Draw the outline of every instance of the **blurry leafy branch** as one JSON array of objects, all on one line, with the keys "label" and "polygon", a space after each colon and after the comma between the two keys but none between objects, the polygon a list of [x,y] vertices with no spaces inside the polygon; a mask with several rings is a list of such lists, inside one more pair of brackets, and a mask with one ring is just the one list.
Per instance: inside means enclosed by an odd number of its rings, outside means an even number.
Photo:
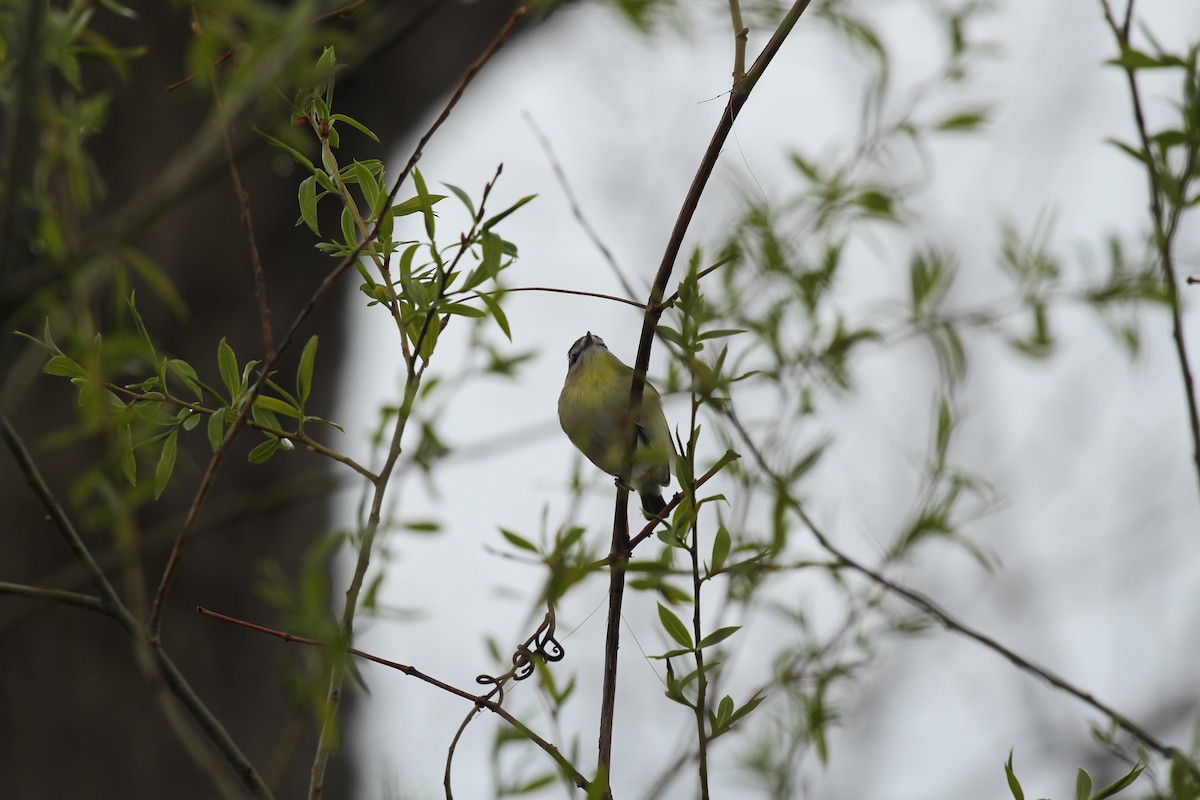
[{"label": "blurry leafy branch", "polygon": [[[573,512],[540,538],[503,528],[502,539],[545,573],[535,610],[555,609],[591,576],[608,569],[610,590],[601,745],[594,775],[584,778],[578,737],[568,747],[545,740],[500,704],[507,681],[534,676],[546,715],[560,734],[579,680],[536,633],[514,651],[491,643],[501,669],[479,696],[352,647],[356,619],[372,610],[385,573],[376,563],[393,476],[406,465],[431,473],[445,452],[429,409],[443,385],[425,376],[444,329],[453,322],[510,335],[502,279],[518,251],[497,229],[531,198],[488,212],[500,170],[475,194],[453,185],[436,194],[415,166],[422,148],[518,17],[475,65],[401,173],[388,177],[381,159],[339,161],[341,135],[378,137],[351,115],[334,111],[337,53],[304,35],[317,4],[244,18],[208,9],[197,15],[197,43],[189,57],[195,81],[219,91],[210,134],[261,92],[263,76],[292,68],[300,88],[281,108],[296,127],[259,133],[305,171],[297,190],[299,220],[336,264],[276,346],[264,314],[264,358],[241,361],[225,339],[215,345],[215,364],[194,365],[161,351],[137,308],[135,281],[172,309],[182,303],[156,266],[130,246],[89,250],[73,224],[100,186],[82,141],[103,122],[105,98],[88,95],[78,79],[77,58],[97,55],[118,71],[138,53],[109,45],[87,24],[97,5],[80,1],[43,11],[32,2],[27,26],[45,26],[45,50],[2,61],[5,111],[18,116],[32,97],[27,58],[48,59],[71,91],[55,109],[36,169],[6,155],[3,232],[22,215],[35,216],[42,275],[73,274],[67,290],[41,293],[32,306],[71,325],[46,323],[32,339],[49,354],[43,370],[71,381],[79,391],[79,427],[62,440],[85,435],[103,439],[106,456],[80,479],[72,500],[117,541],[127,538],[132,510],[162,495],[174,477],[181,439],[201,427],[213,454],[149,609],[119,595],[38,473],[17,432],[4,419],[4,437],[53,520],[91,576],[97,596],[0,583],[0,591],[83,606],[113,616],[129,634],[149,678],[163,680],[255,796],[270,796],[269,788],[184,681],[158,640],[163,603],[215,470],[243,427],[261,437],[247,458],[259,464],[296,448],[329,458],[365,481],[364,499],[354,533],[322,541],[312,560],[315,575],[339,543],[355,548],[355,566],[338,619],[331,617],[329,586],[293,588],[281,574],[269,573],[264,592],[291,615],[299,636],[247,623],[261,632],[319,647],[309,690],[322,730],[311,772],[310,797],[321,795],[327,760],[338,744],[337,709],[356,656],[380,661],[472,702],[466,721],[485,707],[508,720],[494,740],[497,794],[524,795],[560,782],[598,798],[611,792],[617,638],[624,589],[652,595],[666,648],[651,657],[662,665],[665,694],[687,720],[688,732],[645,796],[655,797],[686,775],[709,797],[709,765],[719,742],[727,742],[767,797],[797,796],[805,759],[828,763],[839,700],[870,665],[884,636],[922,631],[932,619],[1093,705],[1114,728],[1104,741],[1132,766],[1123,778],[1096,793],[1083,769],[1076,780],[1080,800],[1113,796],[1132,785],[1152,756],[1169,758],[1169,779],[1158,797],[1200,797],[1196,757],[1160,742],[1137,724],[973,628],[887,574],[941,541],[963,547],[987,568],[994,560],[969,527],[997,502],[985,478],[957,467],[952,454],[973,336],[998,336],[1023,358],[1050,359],[1055,352],[1053,314],[1067,303],[1089,307],[1137,354],[1143,308],[1170,312],[1200,473],[1200,426],[1180,316],[1177,234],[1199,201],[1200,99],[1197,46],[1182,54],[1132,45],[1133,4],[1121,18],[1104,5],[1133,101],[1137,141],[1114,143],[1145,168],[1151,199],[1148,242],[1107,241],[1107,274],[1080,283],[1066,280],[1064,262],[1048,248],[1048,224],[1028,234],[1005,226],[998,261],[1009,295],[974,308],[954,302],[957,256],[945,243],[923,240],[908,248],[904,297],[884,314],[843,309],[839,292],[874,240],[921,221],[911,206],[925,176],[902,173],[911,162],[931,172],[930,144],[940,137],[969,135],[988,124],[989,108],[975,103],[942,104],[995,49],[970,37],[984,3],[930,7],[944,38],[944,63],[907,97],[895,98],[887,47],[868,15],[848,0],[782,5],[729,2],[734,81],[727,108],[683,208],[647,301],[637,367],[644,376],[654,335],[672,354],[662,388],[688,399],[669,519],[630,535],[626,489],[618,488],[611,544],[606,557]],[[693,248],[681,278],[672,279],[688,225],[734,118],[780,44],[804,12],[869,65],[857,136],[834,152],[791,152],[796,192],[781,200],[750,197],[726,239]],[[897,523],[877,563],[866,565],[843,552],[811,520],[804,482],[836,439],[829,412],[854,392],[857,360],[914,339],[928,344],[939,367],[928,442],[911,513]],[[353,267],[366,302],[392,320],[404,365],[400,399],[380,421],[378,464],[361,464],[322,441],[323,426],[338,426],[308,412],[319,341],[307,338],[294,375],[281,375],[276,364],[337,278]],[[790,634],[771,650],[771,674],[754,685],[738,674],[738,651],[767,607]],[[797,574],[825,581],[841,600],[837,622],[817,625],[799,605],[778,601],[786,580]],[[1180,76],[1178,118],[1158,131],[1148,125],[1137,80],[1148,69]],[[212,69],[241,37],[269,29],[286,45],[270,53],[279,70],[244,60],[217,82]],[[688,14],[672,2],[617,2],[647,35]],[[550,772],[506,774],[501,754],[532,744],[555,760]],[[76,286],[103,280],[110,305],[107,327],[94,318],[92,296]],[[748,28],[777,32],[747,69]],[[450,236],[441,214],[454,198],[467,222]],[[488,369],[511,374],[521,364],[493,352]],[[224,795],[239,795],[226,773],[209,771]],[[1013,797],[1024,797],[1009,756],[1005,771]],[[6,269],[21,256],[0,236]],[[713,492],[707,482],[719,473],[730,488]],[[894,598],[916,606],[916,617],[896,610]],[[106,0],[110,12],[132,13]]]}]

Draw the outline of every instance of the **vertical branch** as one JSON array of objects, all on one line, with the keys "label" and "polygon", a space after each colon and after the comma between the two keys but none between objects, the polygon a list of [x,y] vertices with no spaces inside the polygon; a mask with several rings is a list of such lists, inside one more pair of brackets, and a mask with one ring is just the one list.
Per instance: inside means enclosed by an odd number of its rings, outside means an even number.
[{"label": "vertical branch", "polygon": [[[703,584],[700,568],[698,519],[694,514],[692,518],[690,552],[693,583],[693,641],[696,645],[695,656],[697,675],[697,692],[695,710],[700,789],[700,800],[710,800],[707,752],[709,740],[706,729],[707,691],[708,686],[703,650],[699,647],[703,637],[701,618],[701,593]],[[697,415],[699,407],[698,397],[693,391],[691,404],[690,431],[687,458],[691,468],[687,470],[689,477],[694,476],[697,422]],[[689,485],[680,487],[688,496],[688,500],[692,509],[697,509],[694,482],[688,481]]]},{"label": "vertical branch", "polygon": [[731,23],[734,35],[735,43],[734,66],[732,74],[735,83],[742,80],[745,74],[745,55],[749,29],[744,25],[741,13],[739,0],[729,0],[729,6],[731,18]]},{"label": "vertical branch", "polygon": [[[262,333],[265,360],[273,360],[275,351],[271,324],[271,316],[266,291],[265,273],[258,248],[252,220],[249,194],[245,189],[237,166],[231,131],[223,119],[224,111],[215,71],[210,66],[209,75],[215,110],[220,121],[224,147],[231,177],[241,210],[240,222],[247,235],[249,251]],[[195,30],[199,35],[200,27],[199,15],[193,6],[192,15]]]},{"label": "vertical branch", "polygon": [[[1164,202],[1163,179],[1154,155],[1134,67],[1124,66],[1124,70],[1136,128],[1144,158],[1143,162],[1148,180],[1155,247],[1162,270],[1171,316],[1173,341],[1185,392],[1197,481],[1200,482],[1200,407],[1184,334],[1173,250],[1174,239],[1182,209],[1176,208],[1168,211]],[[1130,47],[1130,30],[1133,18],[1134,0],[1129,0],[1123,20],[1118,23],[1107,0],[1101,0],[1106,21],[1120,49],[1124,51]],[[1189,145],[1189,152],[1178,191],[1182,197],[1194,170],[1195,145]],[[1163,167],[1169,169],[1165,155]]]},{"label": "vertical branch", "polygon": [[[687,193],[671,233],[652,287],[644,316],[628,407],[631,411],[640,407],[654,333],[664,308],[661,304],[685,235],[735,119],[758,81],[812,0],[796,0],[746,75],[734,84],[728,101]],[[628,518],[627,514],[628,484],[636,442],[636,430],[630,430],[624,462],[618,482],[610,562],[609,616],[605,648],[598,769],[611,784],[611,753],[615,704],[617,653],[619,646],[619,619],[624,588],[625,565],[629,556]]]}]

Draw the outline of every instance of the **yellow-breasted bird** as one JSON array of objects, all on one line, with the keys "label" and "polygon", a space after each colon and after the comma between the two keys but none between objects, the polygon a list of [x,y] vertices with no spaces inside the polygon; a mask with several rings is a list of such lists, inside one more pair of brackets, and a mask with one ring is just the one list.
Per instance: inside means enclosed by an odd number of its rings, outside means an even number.
[{"label": "yellow-breasted bird", "polygon": [[[602,339],[589,332],[572,345],[568,354],[568,371],[558,404],[560,424],[572,443],[594,464],[609,475],[618,476],[631,434],[628,404],[634,370],[608,351]],[[675,451],[659,393],[646,381],[642,397],[640,413],[634,422],[637,437],[630,480],[646,512],[654,516],[666,507],[660,488],[669,485]]]}]

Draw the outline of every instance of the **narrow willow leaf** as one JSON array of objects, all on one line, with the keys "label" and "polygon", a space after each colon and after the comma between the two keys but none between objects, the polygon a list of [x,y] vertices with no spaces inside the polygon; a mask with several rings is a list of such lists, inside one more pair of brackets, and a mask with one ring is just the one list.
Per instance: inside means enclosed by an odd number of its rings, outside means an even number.
[{"label": "narrow willow leaf", "polygon": [[318,336],[314,335],[307,342],[302,353],[297,373],[297,393],[301,409],[306,402],[311,390],[312,377],[318,344]]},{"label": "narrow willow leaf", "polygon": [[273,146],[287,154],[294,160],[306,168],[311,173],[316,173],[317,171],[312,161],[287,144],[276,138],[254,127],[255,132]]},{"label": "narrow willow leaf", "polygon": [[502,528],[500,532],[505,539],[515,546],[521,549],[536,553],[540,552],[537,546],[527,539],[515,533]]},{"label": "narrow willow leaf", "polygon": [[221,338],[218,348],[218,364],[222,380],[230,396],[231,403],[236,402],[241,386],[238,375],[237,360],[233,350],[228,344],[225,338]]},{"label": "narrow willow leaf", "polygon": [[344,122],[350,125],[369,137],[377,143],[379,143],[379,138],[367,127],[351,117],[339,113],[337,114],[332,114],[329,118],[331,122]]},{"label": "narrow willow leaf", "polygon": [[210,415],[207,425],[207,435],[210,446],[214,453],[219,449],[224,436],[225,427],[224,422],[224,414],[220,411]]},{"label": "narrow willow leaf", "polygon": [[155,472],[155,499],[159,498],[169,481],[175,465],[177,450],[178,427],[169,433],[164,444]]},{"label": "narrow willow leaf", "polygon": [[298,193],[298,201],[302,220],[314,234],[320,235],[317,213],[317,177],[313,174],[300,183]]},{"label": "narrow willow leaf", "polygon": [[44,366],[42,371],[48,374],[58,376],[83,379],[86,378],[86,371],[76,362],[65,355],[60,354],[52,356]]},{"label": "narrow willow leaf", "polygon": [[368,167],[359,161],[354,161],[352,166],[355,179],[367,204],[368,208],[374,209],[378,203],[380,189],[373,175]]},{"label": "narrow willow leaf", "polygon": [[714,539],[711,558],[711,573],[717,573],[721,571],[728,557],[731,547],[731,537],[727,528],[723,525],[720,525]]},{"label": "narrow willow leaf", "polygon": [[708,635],[703,638],[696,649],[702,649],[716,644],[726,639],[739,630],[741,626],[731,626],[721,628]]},{"label": "narrow willow leaf", "polygon": [[658,614],[663,627],[672,638],[683,647],[689,650],[694,649],[691,635],[680,619],[669,609],[661,603],[658,603]]},{"label": "narrow willow leaf", "polygon": [[422,175],[419,170],[415,169],[412,172],[414,184],[421,202],[421,207],[424,217],[425,227],[428,238],[432,241],[435,237],[436,227],[434,211],[432,202]]},{"label": "narrow willow leaf", "polygon": [[272,424],[273,428],[278,426],[278,420],[273,417],[273,413],[279,413],[289,417],[298,419],[302,416],[299,410],[281,399],[270,396],[260,395],[255,398],[255,411],[271,413]]},{"label": "narrow willow leaf", "polygon": [[121,467],[124,474],[130,484],[136,486],[136,462],[133,451],[131,426],[126,424],[118,438],[118,453]]},{"label": "narrow willow leaf", "polygon": [[512,335],[510,326],[506,316],[503,311],[498,300],[490,294],[479,293],[478,295],[487,307],[497,324],[511,343]]},{"label": "narrow willow leaf", "polygon": [[529,195],[522,198],[508,208],[502,211],[485,221],[482,226],[482,230],[486,231],[493,227],[501,221],[534,199],[537,195]]},{"label": "narrow willow leaf", "polygon": [[1024,794],[1013,768],[1013,751],[1010,749],[1009,757],[1005,764],[1005,771],[1008,784],[1014,800],[1024,800]]},{"label": "narrow willow leaf", "polygon": [[263,463],[272,457],[279,448],[279,440],[276,438],[271,438],[257,446],[249,453],[248,460],[252,463]]},{"label": "narrow willow leaf", "polygon": [[1076,788],[1075,792],[1076,800],[1089,800],[1091,795],[1092,783],[1091,777],[1086,770],[1079,768],[1077,772]]},{"label": "narrow willow leaf", "polygon": [[469,216],[473,219],[478,215],[472,201],[467,193],[457,186],[447,183],[443,183],[463,204],[469,212]]}]

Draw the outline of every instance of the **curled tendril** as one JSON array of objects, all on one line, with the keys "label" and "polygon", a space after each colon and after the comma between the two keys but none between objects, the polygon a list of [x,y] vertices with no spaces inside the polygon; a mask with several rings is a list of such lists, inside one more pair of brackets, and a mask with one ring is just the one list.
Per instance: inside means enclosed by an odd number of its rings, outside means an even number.
[{"label": "curled tendril", "polygon": [[503,684],[509,680],[521,681],[532,675],[535,670],[535,657],[541,658],[543,662],[557,662],[564,658],[566,649],[554,638],[555,622],[555,614],[553,608],[549,609],[542,622],[532,635],[524,642],[516,647],[512,657],[513,668],[507,672],[496,676],[482,674],[476,677],[477,684],[493,686],[499,697],[498,702],[503,702]]}]

